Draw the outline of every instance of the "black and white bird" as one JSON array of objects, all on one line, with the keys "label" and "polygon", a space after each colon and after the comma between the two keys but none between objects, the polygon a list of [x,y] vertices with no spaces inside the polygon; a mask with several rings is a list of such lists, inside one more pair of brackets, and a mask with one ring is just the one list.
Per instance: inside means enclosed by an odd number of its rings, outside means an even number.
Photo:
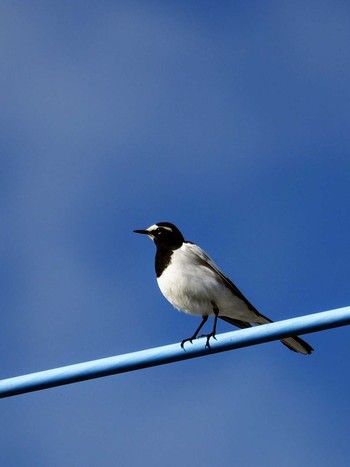
[{"label": "black and white bird", "polygon": [[[158,285],[165,298],[177,309],[195,316],[200,316],[202,320],[199,326],[191,337],[183,340],[180,346],[184,347],[186,341],[192,342],[197,336],[210,315],[214,315],[214,324],[212,332],[206,335],[206,346],[210,348],[210,338],[215,338],[218,318],[241,328],[249,328],[252,324],[259,325],[273,322],[257,311],[255,307],[250,303],[240,291],[222,272],[208,255],[197,245],[184,239],[183,235],[175,225],[167,222],[159,222],[144,230],[134,230],[135,233],[145,234],[153,240],[156,246],[155,267]],[[312,347],[297,336],[284,338],[280,341],[293,351],[303,354],[309,354],[313,351]]]}]

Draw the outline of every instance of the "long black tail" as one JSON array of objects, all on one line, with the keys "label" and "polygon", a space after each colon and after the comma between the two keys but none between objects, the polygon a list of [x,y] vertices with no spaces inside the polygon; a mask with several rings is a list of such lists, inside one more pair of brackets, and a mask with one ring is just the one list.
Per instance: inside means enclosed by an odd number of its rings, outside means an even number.
[{"label": "long black tail", "polygon": [[[299,337],[295,336],[296,337],[288,337],[280,340],[282,343],[292,351],[306,355],[310,354],[314,350],[309,344]],[[252,325],[248,322],[233,319],[229,317],[223,316],[218,316],[223,320],[242,329],[251,327]],[[263,315],[259,313],[257,325],[272,323],[273,321]]]}]

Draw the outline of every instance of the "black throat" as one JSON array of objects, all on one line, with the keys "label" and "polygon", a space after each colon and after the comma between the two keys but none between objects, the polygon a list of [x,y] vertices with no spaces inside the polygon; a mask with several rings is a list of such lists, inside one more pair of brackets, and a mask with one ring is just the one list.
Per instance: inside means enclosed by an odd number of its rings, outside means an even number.
[{"label": "black throat", "polygon": [[157,249],[156,253],[155,262],[155,267],[157,278],[161,276],[163,272],[171,262],[171,258],[174,251],[180,248],[185,240],[183,236],[177,227],[173,224],[166,222],[161,222],[155,225],[156,228],[151,231],[151,235],[155,243]]},{"label": "black throat", "polygon": [[171,257],[173,253],[174,250],[163,246],[157,246],[157,249],[155,259],[155,269],[157,278],[161,276],[163,272],[171,262]]}]

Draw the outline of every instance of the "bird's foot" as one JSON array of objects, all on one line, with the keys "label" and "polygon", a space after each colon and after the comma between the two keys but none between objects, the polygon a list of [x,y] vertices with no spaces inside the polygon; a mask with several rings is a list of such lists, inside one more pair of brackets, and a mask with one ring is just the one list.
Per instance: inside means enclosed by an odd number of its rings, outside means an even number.
[{"label": "bird's foot", "polygon": [[200,337],[206,337],[206,343],[205,348],[211,349],[210,342],[210,338],[212,338],[216,340],[217,340],[215,335],[213,331],[212,333],[208,334],[201,335]]},{"label": "bird's foot", "polygon": [[181,341],[181,347],[184,351],[185,350],[184,345],[186,342],[190,342],[192,344],[194,339],[196,339],[196,336],[192,336],[191,338],[187,338]]}]

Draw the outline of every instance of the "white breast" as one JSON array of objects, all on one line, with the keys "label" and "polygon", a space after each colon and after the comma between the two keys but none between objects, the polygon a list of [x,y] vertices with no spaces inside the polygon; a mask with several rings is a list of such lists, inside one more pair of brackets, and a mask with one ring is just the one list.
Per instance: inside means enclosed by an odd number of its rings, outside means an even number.
[{"label": "white breast", "polygon": [[184,243],[181,247],[173,252],[170,263],[157,280],[160,290],[170,303],[176,308],[190,314],[203,316],[213,314],[213,304],[215,303],[219,309],[219,315],[229,316],[237,318],[245,319],[247,312],[247,308],[244,302],[237,298],[223,283],[221,279],[216,272],[204,264],[206,260],[211,261],[204,251],[195,245]]}]

